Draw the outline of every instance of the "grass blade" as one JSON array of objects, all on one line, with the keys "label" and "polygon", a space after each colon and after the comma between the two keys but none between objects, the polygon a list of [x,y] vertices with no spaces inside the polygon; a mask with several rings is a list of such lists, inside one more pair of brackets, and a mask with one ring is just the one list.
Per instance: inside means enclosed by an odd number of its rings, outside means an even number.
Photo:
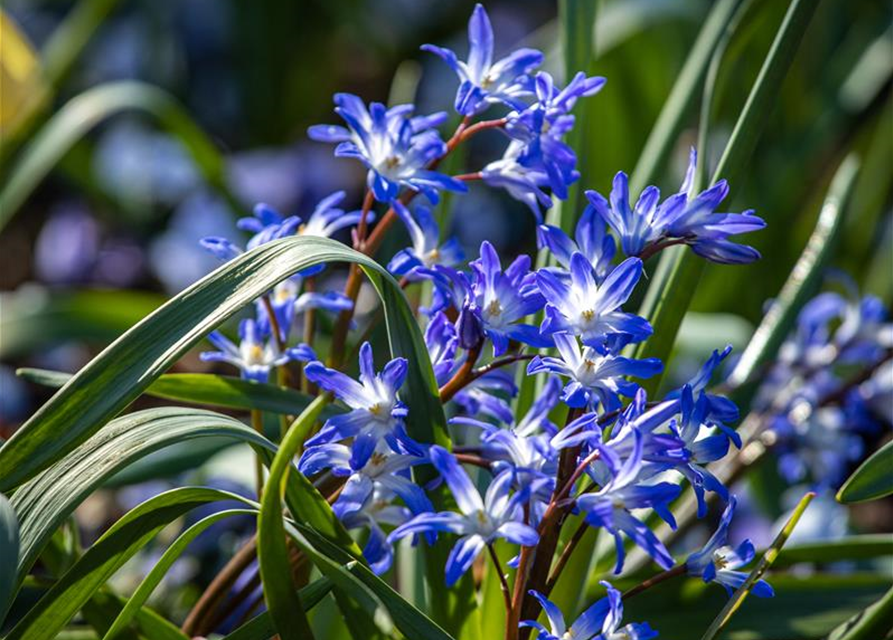
[{"label": "grass blade", "polygon": [[893,625],[893,588],[890,588],[882,598],[861,612],[857,614],[839,626],[828,636],[828,640],[870,640],[887,637]]},{"label": "grass blade", "polygon": [[410,308],[397,282],[376,262],[331,239],[294,236],[265,244],[232,260],[182,292],[133,327],[83,368],[21,427],[0,449],[0,491],[12,488],[34,476],[80,444],[142,393],[180,357],[212,329],[290,275],[319,263],[356,262],[364,269],[382,298],[392,354],[408,358],[409,372],[401,397],[410,409],[406,424],[410,435],[421,442],[449,443],[446,424],[427,350]]},{"label": "grass blade", "polygon": [[239,515],[254,515],[257,511],[246,509],[231,509],[215,513],[200,520],[181,533],[173,543],[167,548],[153,568],[136,589],[103,637],[103,640],[111,640],[127,627],[157,586],[159,585],[173,564],[182,554],[193,540],[215,523],[226,518]]},{"label": "grass blade", "polygon": [[[225,636],[222,640],[268,640],[277,634],[269,611],[264,611]],[[324,598],[332,589],[332,582],[327,578],[323,577],[316,580],[299,591],[299,597],[306,611],[310,610]]]},{"label": "grass blade", "polygon": [[329,506],[302,474],[292,471],[294,455],[303,442],[307,433],[328,401],[327,396],[319,396],[298,418],[288,431],[272,463],[258,516],[258,557],[260,573],[264,587],[264,598],[278,634],[285,640],[314,637],[296,591],[286,539],[282,505],[291,475],[296,483],[295,498],[291,504],[300,511],[292,515],[300,521],[305,521],[308,509],[315,512],[311,517],[320,517],[328,527],[324,532],[335,538],[339,546],[354,550],[354,558],[359,553],[350,537],[340,524]]},{"label": "grass blade", "polygon": [[13,560],[18,558],[20,545],[18,519],[12,506],[4,495],[0,493],[0,555],[4,560],[0,565],[0,628],[14,599],[16,579],[16,564]]},{"label": "grass blade", "polygon": [[13,167],[0,194],[0,231],[5,226],[40,183],[71,148],[98,124],[119,113],[134,110],[143,111],[153,116],[186,147],[204,178],[221,192],[237,210],[242,209],[226,187],[224,160],[207,136],[173,97],[159,88],[137,81],[120,81],[103,84],[87,90],[73,98],[60,109],[36,135],[22,152],[21,156]]},{"label": "grass blade", "polygon": [[875,500],[893,494],[893,441],[889,441],[860,465],[846,481],[837,494],[837,501],[847,504]]},{"label": "grass blade", "polygon": [[804,511],[815,496],[811,491],[801,499],[790,518],[742,585],[737,589],[700,640],[712,640],[716,638],[732,617],[739,609],[755,584],[771,566],[792,533]]},{"label": "grass blade", "polygon": [[[793,61],[795,54],[818,3],[813,0],[793,0],[787,12],[740,115],[713,176],[713,183],[724,177],[734,184],[739,172],[744,168],[769,115],[780,87]],[[653,336],[636,350],[636,357],[656,357],[665,361],[675,342],[676,335],[706,266],[705,261],[692,253],[686,247],[675,247],[664,251],[638,314],[650,320],[654,332]],[[657,374],[642,385],[652,397],[657,390],[662,376]]]},{"label": "grass blade", "polygon": [[[309,395],[287,388],[223,375],[194,373],[162,374],[145,391],[146,395],[169,400],[187,403],[246,410],[255,409],[277,413],[298,415],[313,401]],[[17,375],[34,383],[59,389],[72,378],[73,374],[41,369],[23,368],[16,371]]]},{"label": "grass blade", "polygon": [[295,541],[304,548],[309,545],[311,552],[320,555],[324,559],[319,566],[320,570],[335,583],[337,579],[346,591],[353,593],[357,593],[357,587],[361,587],[374,595],[387,610],[397,628],[408,638],[423,638],[427,640],[453,640],[449,634],[410,603],[382,579],[377,576],[364,564],[353,560],[350,556],[314,531],[299,524],[289,524],[287,528]]},{"label": "grass blade", "polygon": [[842,225],[843,215],[853,191],[859,169],[859,161],[852,155],[847,157],[837,170],[819,215],[815,228],[798,260],[779,294],[770,307],[728,379],[728,384],[735,389],[749,380],[760,367],[774,358],[777,351],[788,334],[801,308],[814,293],[824,267],[827,263]]},{"label": "grass blade", "polygon": [[20,523],[21,548],[18,565],[17,584],[21,583],[52,535],[84,499],[120,470],[151,453],[175,443],[210,437],[225,437],[248,443],[259,449],[275,450],[274,445],[236,419],[204,410],[176,408],[159,408],[134,413],[114,420],[60,463],[47,470],[17,490],[11,500]]},{"label": "grass blade", "polygon": [[684,124],[685,118],[698,93],[714,53],[742,0],[720,0],[714,3],[665,104],[654,126],[651,131],[631,177],[631,192],[638,193],[646,186],[653,183],[659,171]]},{"label": "grass blade", "polygon": [[251,504],[239,495],[208,488],[186,487],[172,490],[151,498],[123,516],[75,563],[6,636],[7,640],[51,640],[106,581],[119,568],[162,529],[196,507],[221,500],[235,500]]}]

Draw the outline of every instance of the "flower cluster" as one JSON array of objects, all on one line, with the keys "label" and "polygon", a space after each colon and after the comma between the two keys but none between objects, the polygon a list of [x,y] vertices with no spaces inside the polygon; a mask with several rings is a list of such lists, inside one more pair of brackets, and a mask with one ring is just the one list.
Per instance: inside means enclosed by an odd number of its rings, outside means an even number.
[{"label": "flower cluster", "polygon": [[[666,571],[677,563],[646,521],[649,511],[676,528],[672,507],[687,481],[697,499],[699,517],[706,517],[708,492],[728,505],[716,534],[678,570],[733,589],[744,580],[738,569],[754,555],[748,540],[733,551],[724,545],[736,501],[708,466],[742,443],[730,425],[739,419],[735,404],[706,390],[730,349],[715,352],[693,379],[654,402],[637,382],[663,373],[660,359],[628,357],[627,348],[647,341],[654,330],[647,320],[625,308],[643,278],[645,260],[667,246],[686,243],[698,255],[717,262],[743,264],[759,257],[755,250],[729,242],[729,236],[762,228],[764,221],[750,214],[714,213],[729,191],[723,181],[699,194],[690,194],[695,168],[694,154],[681,192],[662,202],[656,188],[648,187],[630,208],[626,175],[618,173],[609,202],[592,190],[572,237],[555,226],[539,225],[538,247],[553,257],[553,265],[534,270],[530,256],[520,255],[505,267],[495,247],[486,240],[470,263],[456,238],[444,240],[432,209],[443,190],[465,191],[467,179],[480,179],[528,204],[537,216],[579,178],[574,151],[564,141],[574,125],[573,107],[579,98],[596,94],[605,79],[578,74],[562,88],[541,70],[542,53],[524,48],[493,62],[494,36],[486,12],[479,4],[469,21],[469,53],[464,62],[451,50],[425,45],[460,76],[454,108],[464,120],[447,143],[437,130],[447,115],[414,116],[414,106],[365,105],[356,95],[336,94],[336,110],[347,126],[312,126],[310,137],[338,144],[335,155],[358,159],[367,169],[367,198],[362,213],[338,210],[343,193],[324,200],[306,223],[261,206],[238,226],[253,233],[246,249],[295,233],[326,235],[358,223],[355,247],[371,253],[361,237],[373,219],[374,200],[389,209],[378,225],[400,219],[412,243],[394,254],[387,267],[406,286],[422,282],[430,293],[419,308],[426,325],[424,339],[449,424],[452,449],[417,441],[407,430],[408,407],[401,398],[409,362],[396,357],[377,370],[369,342],[360,346],[358,380],[318,360],[308,345],[286,347],[296,315],[313,306],[335,312],[350,311],[352,298],[335,293],[298,292],[313,270],[284,281],[257,306],[257,319],[244,321],[241,348],[213,336],[222,353],[205,356],[237,364],[252,379],[265,380],[270,368],[300,359],[306,380],[334,397],[341,407],[305,443],[298,469],[311,479],[336,478],[340,488],[331,506],[346,528],[363,532],[365,558],[378,574],[390,570],[397,541],[432,544],[447,536],[451,548],[444,570],[448,587],[462,579],[484,552],[501,539],[519,551],[509,562],[526,581],[534,548],[551,559],[559,527],[568,514],[611,536],[616,544],[616,573],[623,569],[629,543],[638,546]],[[621,594],[605,582],[606,595],[569,626],[550,600],[545,576],[531,575],[512,610],[517,625],[534,627],[541,638],[651,638],[657,634],[646,624],[622,624]],[[511,139],[503,156],[474,173],[456,177],[436,171],[442,157],[482,124],[500,130]],[[241,247],[225,239],[208,238],[203,244],[224,260],[240,255]],[[539,389],[531,405],[520,411],[518,379]],[[518,617],[538,604],[546,611],[551,628]],[[503,118],[475,123],[472,119],[499,105],[508,111]],[[756,595],[772,594],[763,582]],[[513,373],[516,363],[525,361],[526,369]],[[419,193],[427,202],[409,203]]]},{"label": "flower cluster", "polygon": [[[236,366],[244,379],[267,383],[271,370],[290,361],[308,362],[317,359],[313,349],[304,342],[288,347],[295,324],[308,310],[319,309],[334,313],[352,309],[353,301],[338,291],[301,291],[305,281],[319,273],[324,267],[319,265],[278,283],[275,288],[257,302],[255,318],[245,318],[240,325],[238,346],[218,331],[213,332],[207,337],[219,351],[203,352],[200,357],[206,361],[220,361]],[[359,222],[359,212],[348,213],[338,207],[345,197],[345,192],[337,192],[320,201],[306,221],[297,216],[285,217],[266,205],[258,203],[252,216],[239,219],[237,227],[252,234],[244,248],[225,237],[212,236],[201,239],[201,245],[222,261],[232,260],[248,250],[277,239],[293,235],[328,237]]]},{"label": "flower cluster", "polygon": [[793,484],[806,482],[818,490],[838,488],[853,464],[862,457],[865,439],[881,431],[881,425],[893,422],[893,328],[882,302],[874,296],[860,297],[851,282],[845,281],[846,295],[834,292],[821,293],[804,306],[797,319],[796,327],[781,348],[778,360],[768,374],[756,400],[757,407],[770,416],[769,430],[778,454],[778,468],[783,478]]}]

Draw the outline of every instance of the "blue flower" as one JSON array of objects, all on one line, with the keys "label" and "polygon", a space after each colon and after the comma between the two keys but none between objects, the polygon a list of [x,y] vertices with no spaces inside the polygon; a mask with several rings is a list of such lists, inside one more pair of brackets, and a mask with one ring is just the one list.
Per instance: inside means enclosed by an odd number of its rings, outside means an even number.
[{"label": "blue flower", "polygon": [[578,252],[585,256],[593,268],[597,282],[601,283],[610,271],[612,261],[616,251],[616,245],[612,236],[606,232],[606,224],[592,206],[586,206],[576,227],[573,240],[559,228],[551,225],[539,225],[537,232],[539,249],[547,249],[564,270],[570,270],[571,255]]},{"label": "blue flower", "polygon": [[[342,293],[334,291],[320,292],[306,292],[299,294],[302,276],[295,276],[282,281],[275,286],[268,299],[281,332],[281,341],[287,341],[296,318],[310,309],[318,309],[334,313],[349,310],[353,307],[353,301]],[[271,332],[271,325],[266,305],[262,300],[256,301],[258,323],[262,331],[266,334]]]},{"label": "blue flower", "polygon": [[506,189],[510,196],[528,206],[538,222],[542,222],[542,210],[552,207],[552,199],[544,189],[550,186],[550,179],[544,168],[540,164],[532,162],[527,154],[528,146],[516,140],[509,144],[502,158],[486,165],[481,172],[483,181],[490,186]]},{"label": "blue flower", "polygon": [[350,447],[336,442],[307,447],[301,457],[298,470],[309,477],[328,469],[335,476],[349,476],[332,509],[339,518],[347,513],[360,509],[374,489],[381,488],[400,497],[414,514],[430,511],[432,506],[422,488],[411,480],[409,471],[412,466],[427,462],[427,457],[393,453],[386,447],[379,446],[362,466],[358,466]]},{"label": "blue flower", "polygon": [[465,257],[458,239],[454,237],[441,244],[439,226],[430,209],[422,206],[417,206],[414,217],[407,208],[396,202],[395,211],[403,222],[410,236],[412,246],[398,252],[388,264],[388,270],[399,276],[407,276],[413,279],[419,278],[415,270],[422,268],[429,268],[437,264],[451,267],[463,261]]},{"label": "blue flower", "polygon": [[351,94],[340,93],[335,95],[336,111],[347,123],[347,128],[335,125],[316,125],[308,130],[309,136],[316,141],[338,143],[335,156],[355,158],[368,168],[367,183],[377,201],[391,203],[398,197],[401,187],[421,192],[433,203],[438,202],[438,190],[443,189],[461,192],[467,191],[467,187],[463,182],[429,169],[429,164],[447,154],[446,145],[434,127],[444,122],[447,116],[444,112],[429,116],[409,117],[414,107],[410,105],[401,105],[387,109],[383,104],[372,102],[368,109],[361,99]]},{"label": "blue flower", "polygon": [[502,355],[507,349],[511,339],[539,348],[551,346],[551,339],[543,336],[535,326],[517,322],[543,308],[544,300],[535,283],[535,275],[530,272],[530,257],[522,254],[503,272],[496,249],[485,240],[481,245],[480,258],[472,263],[473,279],[471,290],[464,304],[479,322],[485,335],[492,341],[494,356]]},{"label": "blue flower", "polygon": [[539,271],[536,277],[539,288],[546,300],[545,319],[540,330],[544,333],[565,332],[580,336],[583,343],[589,346],[600,346],[608,333],[624,333],[633,341],[642,341],[652,334],[651,326],[644,318],[618,310],[631,295],[642,274],[642,262],[637,258],[629,258],[615,268],[599,286],[591,262],[582,253],[574,253],[570,260],[570,276],[569,281],[548,270]]},{"label": "blue flower", "polygon": [[375,373],[371,345],[367,342],[361,346],[359,357],[360,382],[338,371],[326,368],[320,361],[308,362],[304,370],[307,379],[333,394],[352,409],[349,413],[331,417],[316,435],[307,440],[306,446],[311,447],[352,438],[350,466],[355,469],[364,467],[382,440],[396,453],[424,454],[420,446],[409,438],[405,431],[403,420],[407,413],[406,407],[396,396],[405,379],[407,372],[407,361],[403,358],[396,358],[387,363],[380,374]]},{"label": "blue flower", "polygon": [[362,552],[374,573],[380,575],[388,571],[393,562],[393,547],[381,525],[397,526],[406,522],[412,515],[409,509],[391,503],[394,495],[382,487],[377,487],[370,492],[358,508],[341,513],[340,518],[346,529],[369,529],[369,535]]},{"label": "blue flower", "polygon": [[523,496],[518,493],[511,495],[512,473],[502,473],[492,481],[483,499],[468,475],[461,467],[453,455],[441,447],[434,445],[429,450],[430,460],[452,492],[461,513],[443,512],[418,515],[392,532],[388,539],[393,541],[411,535],[428,532],[449,532],[461,536],[450,552],[445,568],[447,586],[452,586],[469,569],[484,547],[498,538],[503,538],[514,544],[533,546],[538,542],[538,535],[534,529],[520,521]]},{"label": "blue flower", "polygon": [[696,161],[696,153],[692,149],[690,166],[680,192],[660,203],[660,190],[652,185],[644,189],[634,207],[630,206],[628,179],[625,173],[620,172],[615,176],[609,202],[595,190],[585,192],[591,204],[618,236],[626,256],[639,256],[662,247],[674,244],[688,244],[696,254],[715,262],[730,264],[750,263],[761,256],[753,247],[736,244],[728,240],[729,236],[755,231],[765,227],[765,222],[750,211],[740,214],[714,213],[730,189],[724,180],[694,197],[688,197]]},{"label": "blue flower", "polygon": [[665,570],[673,566],[673,559],[663,544],[647,526],[629,511],[633,509],[652,508],[675,529],[675,523],[667,505],[677,498],[681,490],[678,485],[667,482],[644,484],[643,480],[650,476],[643,469],[643,435],[636,429],[631,430],[632,447],[629,456],[623,461],[608,446],[600,447],[603,459],[599,461],[608,468],[610,475],[606,483],[600,476],[595,479],[603,485],[599,491],[578,496],[576,502],[580,510],[584,512],[586,522],[594,527],[602,527],[615,538],[617,561],[614,573],[620,573],[624,564],[625,554],[621,532],[627,536],[645,551]]},{"label": "blue flower", "polygon": [[279,350],[276,340],[267,336],[262,332],[258,323],[251,319],[243,319],[240,324],[239,330],[240,344],[237,346],[222,334],[216,331],[210,333],[207,338],[219,351],[202,352],[199,357],[204,361],[226,362],[239,368],[243,379],[267,383],[271,368],[283,365],[291,360],[304,361],[314,360],[316,356],[310,347],[304,344],[287,349],[283,352]]},{"label": "blue flower", "polygon": [[534,214],[538,222],[542,222],[542,209],[551,207],[551,199],[544,189],[548,188],[557,198],[566,199],[569,186],[579,179],[574,151],[563,140],[574,124],[574,117],[568,114],[579,97],[594,95],[604,84],[604,78],[589,78],[580,72],[563,91],[556,88],[549,73],[539,73],[536,78],[537,102],[522,110],[512,112],[507,117],[505,131],[512,139],[501,159],[490,163],[480,172],[484,181],[492,186],[505,188],[511,196],[526,204]]},{"label": "blue flower", "polygon": [[663,366],[660,360],[653,358],[638,360],[615,355],[604,348],[586,346],[581,350],[576,338],[568,333],[555,333],[553,339],[561,357],[537,356],[530,362],[527,371],[529,375],[547,371],[567,376],[571,379],[564,388],[561,399],[572,408],[594,407],[600,401],[607,412],[621,408],[618,394],[633,398],[638,388],[635,383],[625,380],[625,376],[650,377],[660,372]]},{"label": "blue flower", "polygon": [[455,367],[455,356],[458,346],[458,338],[455,326],[441,310],[433,314],[424,334],[424,338],[434,372],[437,384],[441,386],[447,382],[451,376]]},{"label": "blue flower", "polygon": [[519,626],[532,627],[538,630],[537,640],[647,640],[657,637],[657,633],[646,623],[632,623],[619,628],[623,618],[622,594],[605,580],[599,583],[607,589],[607,597],[598,601],[581,614],[568,629],[563,615],[559,608],[542,594],[533,589],[529,592],[541,605],[548,619],[551,628],[547,629],[535,620],[522,621]]},{"label": "blue flower", "polygon": [[[748,564],[754,557],[754,546],[747,538],[735,550],[727,545],[728,528],[732,520],[737,501],[733,495],[724,511],[719,526],[703,548],[699,551],[690,555],[685,564],[688,575],[701,577],[706,583],[715,582],[723,586],[730,595],[743,584],[747,577],[748,573],[735,570]],[[752,593],[759,597],[772,597],[774,592],[771,586],[765,581],[761,579],[753,586]]]},{"label": "blue flower", "polygon": [[460,61],[455,53],[451,50],[428,44],[421,46],[423,50],[436,54],[444,60],[459,77],[460,84],[455,101],[455,110],[465,116],[472,116],[487,109],[490,105],[502,103],[514,108],[523,108],[524,104],[519,98],[532,94],[533,80],[527,74],[542,63],[544,57],[541,52],[531,49],[520,49],[493,63],[494,35],[487,12],[481,4],[477,4],[469,21],[468,27],[469,49],[467,61]]},{"label": "blue flower", "polygon": [[[709,404],[706,394],[702,395],[695,401],[690,387],[687,384],[682,393],[681,408],[682,412],[681,421],[673,426],[673,430],[683,442],[687,460],[677,468],[690,482],[698,500],[698,517],[704,517],[707,512],[705,490],[715,492],[724,500],[728,500],[728,492],[724,485],[706,468],[706,464],[722,459],[728,452],[730,441],[734,442],[740,449],[741,443],[739,435],[721,423],[708,420]],[[702,435],[705,427],[716,426],[721,433]]]}]

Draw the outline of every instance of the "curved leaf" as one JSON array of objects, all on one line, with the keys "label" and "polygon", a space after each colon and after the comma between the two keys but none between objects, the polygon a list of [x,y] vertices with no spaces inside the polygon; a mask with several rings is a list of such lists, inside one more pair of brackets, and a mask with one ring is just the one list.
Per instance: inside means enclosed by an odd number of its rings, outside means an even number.
[{"label": "curved leaf", "polygon": [[727,381],[734,388],[747,382],[759,367],[773,358],[790,330],[801,308],[814,292],[823,269],[829,258],[841,225],[843,214],[854,187],[860,164],[856,156],[850,155],[845,159],[836,172],[821,210],[813,232],[777,298],[772,303]]},{"label": "curved leaf", "polygon": [[362,603],[361,596],[364,591],[370,592],[378,599],[388,612],[397,628],[408,638],[423,638],[427,640],[452,640],[451,636],[404,598],[383,580],[374,574],[366,565],[355,560],[348,554],[313,530],[303,525],[286,522],[286,530],[295,542],[310,556],[321,572]]},{"label": "curved leaf", "polygon": [[[757,78],[754,83],[713,176],[714,183],[723,178],[734,184],[738,174],[747,166],[747,161],[770,113],[773,104],[816,7],[817,3],[811,0],[793,0],[778,31]],[[654,330],[653,336],[636,350],[636,357],[655,357],[665,360],[672,350],[679,328],[706,266],[705,261],[683,246],[670,248],[664,251],[638,313],[649,320]],[[651,397],[657,391],[663,374],[659,374],[645,381],[642,385]]]},{"label": "curved leaf", "polygon": [[253,504],[238,495],[214,489],[195,487],[185,487],[166,492],[152,498],[133,509],[120,519],[81,557],[19,622],[6,637],[7,640],[51,640],[106,581],[130,558],[162,529],[198,506],[222,500],[237,500],[249,504]]},{"label": "curved leaf", "polygon": [[167,548],[153,568],[136,589],[103,637],[106,640],[110,640],[126,628],[133,618],[142,607],[153,591],[161,582],[170,568],[186,549],[192,541],[212,525],[221,520],[237,515],[254,515],[258,511],[247,509],[234,509],[217,512],[200,520],[178,536],[176,540]]},{"label": "curved leaf", "polygon": [[883,597],[839,626],[828,636],[828,640],[873,640],[877,638],[889,637],[889,633],[893,626],[893,587],[885,593]]},{"label": "curved leaf", "polygon": [[783,528],[743,583],[734,593],[701,638],[701,640],[712,640],[717,637],[742,605],[753,587],[766,571],[771,567],[785,543],[793,532],[802,515],[814,497],[815,493],[809,492],[801,499]]},{"label": "curved leaf", "polygon": [[874,500],[893,494],[893,441],[888,442],[860,465],[856,470],[846,481],[837,494],[837,500],[843,503],[853,503]]},{"label": "curved leaf", "polygon": [[[264,611],[230,633],[224,636],[223,640],[267,640],[276,634],[275,626],[268,610]],[[299,591],[298,596],[306,611],[310,610],[324,598],[332,590],[332,582],[327,578],[321,577]]]},{"label": "curved leaf", "polygon": [[[331,533],[344,543],[355,546],[349,536],[340,524],[329,506],[301,473],[290,474],[294,455],[303,442],[306,434],[328,400],[326,396],[320,396],[305,410],[288,431],[271,465],[269,476],[262,499],[257,528],[259,569],[264,587],[264,597],[278,633],[284,640],[299,640],[303,637],[313,638],[312,632],[296,591],[283,523],[282,500],[287,490],[289,474],[296,479],[299,494],[293,502],[296,509],[313,509],[321,514],[331,527]],[[301,511],[292,515],[301,520]]]},{"label": "curved leaf", "polygon": [[414,439],[424,442],[449,443],[445,420],[427,350],[410,308],[398,284],[382,267],[366,256],[329,239],[297,236],[280,239],[258,247],[232,260],[176,296],[123,335],[82,369],[20,428],[0,449],[0,490],[8,490],[27,480],[85,440],[138,396],[174,362],[213,328],[287,277],[303,269],[325,262],[354,262],[362,267],[382,298],[392,354],[407,357],[410,373],[400,395],[410,409],[406,427]]},{"label": "curved leaf", "polygon": [[220,436],[246,442],[257,448],[275,451],[275,446],[250,428],[233,418],[204,410],[179,408],[159,408],[133,413],[114,420],[70,455],[17,490],[11,500],[21,524],[21,549],[18,565],[18,585],[22,581],[54,532],[86,497],[122,468],[152,452],[176,443],[200,438]]},{"label": "curved leaf", "polygon": [[223,158],[206,135],[192,120],[183,108],[171,95],[159,88],[137,81],[117,81],[93,87],[76,96],[63,106],[37,134],[23,151],[20,160],[13,168],[5,185],[0,193],[0,230],[4,227],[38,185],[73,146],[98,124],[119,113],[134,110],[144,111],[156,117],[162,125],[180,140],[189,151],[198,169],[209,183],[218,188],[236,208],[240,208],[225,186]]},{"label": "curved leaf", "polygon": [[[220,407],[249,410],[255,409],[282,414],[299,414],[312,402],[310,396],[288,388],[228,376],[198,373],[174,373],[162,375],[145,390],[146,395],[169,400]],[[74,375],[66,373],[41,369],[23,368],[16,371],[17,375],[34,383],[57,388],[62,387]]]},{"label": "curved leaf", "polygon": [[0,558],[4,559],[0,566],[0,628],[14,599],[16,578],[16,563],[12,560],[18,558],[20,546],[18,520],[12,506],[4,495],[0,493]]}]

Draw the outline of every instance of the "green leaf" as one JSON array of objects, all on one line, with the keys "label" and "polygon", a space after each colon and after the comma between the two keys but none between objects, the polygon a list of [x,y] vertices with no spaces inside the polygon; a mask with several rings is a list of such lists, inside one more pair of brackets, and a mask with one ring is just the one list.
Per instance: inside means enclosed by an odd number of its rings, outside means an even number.
[{"label": "green leaf", "polygon": [[127,332],[84,367],[22,426],[0,449],[0,490],[7,490],[27,480],[85,440],[138,396],[171,365],[209,331],[287,277],[301,270],[321,263],[354,262],[362,267],[382,298],[392,354],[408,358],[409,373],[400,397],[410,408],[407,425],[410,435],[418,441],[449,444],[445,420],[427,350],[410,308],[397,282],[379,265],[369,258],[330,239],[296,236],[264,244],[232,260],[176,296]]},{"label": "green leaf", "polygon": [[161,582],[173,564],[182,554],[193,540],[209,527],[217,522],[226,518],[238,515],[255,515],[257,510],[243,509],[232,509],[217,512],[198,521],[181,534],[177,538],[165,551],[152,569],[133,593],[104,636],[104,640],[110,640],[116,636],[129,625],[134,616],[139,612],[153,591]]},{"label": "green leaf", "polygon": [[842,225],[843,213],[852,194],[859,168],[859,160],[851,154],[845,159],[836,172],[821,210],[813,233],[778,296],[773,302],[726,382],[734,388],[739,387],[749,380],[762,365],[772,360],[791,328],[801,308],[815,292],[824,268],[827,264]]},{"label": "green leaf", "polygon": [[11,605],[16,591],[16,564],[13,560],[19,557],[19,529],[16,514],[12,506],[4,495],[0,493],[0,555],[4,560],[0,565],[0,629]]},{"label": "green leaf", "polygon": [[[277,634],[275,626],[268,610],[264,611],[244,624],[225,636],[222,640],[267,640]],[[300,590],[298,594],[300,600],[306,611],[310,610],[324,598],[332,589],[332,582],[327,578],[321,577]]]},{"label": "green leaf", "polygon": [[138,412],[116,419],[59,463],[48,469],[18,489],[10,499],[20,521],[21,545],[17,578],[19,585],[52,535],[73,512],[82,501],[117,472],[150,453],[175,443],[209,437],[224,437],[248,443],[257,448],[275,451],[275,446],[250,428],[233,418],[204,410],[180,408],[158,408]]},{"label": "green leaf", "polygon": [[662,165],[685,123],[685,117],[692,105],[702,83],[714,53],[742,0],[721,0],[714,3],[707,17],[666,102],[654,126],[651,131],[631,177],[631,192],[638,193],[646,186],[654,182]]},{"label": "green leaf", "polygon": [[753,587],[774,562],[785,543],[792,533],[804,511],[816,494],[809,492],[800,501],[785,525],[741,586],[734,593],[701,638],[701,640],[712,640],[717,637],[742,605]]},{"label": "green leaf", "polygon": [[861,464],[842,486],[837,495],[837,500],[843,503],[854,503],[875,500],[893,494],[893,441],[888,442]]},{"label": "green leaf", "polygon": [[[739,174],[747,165],[747,161],[777,99],[778,92],[791,65],[800,42],[818,3],[813,0],[793,0],[781,25],[738,119],[713,176],[714,183],[723,177],[733,184]],[[665,362],[674,344],[679,328],[706,266],[705,260],[695,255],[685,247],[673,247],[664,251],[638,313],[649,320],[654,330],[653,336],[636,350],[636,357],[657,357]],[[662,376],[657,374],[642,384],[650,396],[655,395]]]},{"label": "green leaf", "polygon": [[882,598],[838,627],[829,635],[828,640],[871,640],[888,637],[893,626],[893,588],[890,588]]},{"label": "green leaf", "polygon": [[216,501],[229,500],[251,503],[238,495],[209,488],[186,487],[172,490],[153,497],[132,510],[120,519],[69,569],[7,635],[7,640],[51,640],[106,581],[130,558],[162,529],[194,508]]},{"label": "green leaf", "polygon": [[23,151],[0,194],[0,230],[5,226],[40,183],[73,146],[98,124],[119,113],[136,110],[145,112],[157,118],[164,127],[184,144],[204,178],[221,192],[237,210],[241,208],[226,188],[224,159],[206,135],[172,96],[159,88],[137,81],[120,81],[107,83],[88,89],[65,104],[34,137]]},{"label": "green leaf", "polygon": [[893,556],[893,538],[888,534],[874,534],[872,535],[859,535],[830,540],[787,545],[779,555],[774,564],[775,568],[780,568],[800,563],[814,563],[821,564],[848,561],[868,560],[888,556]]},{"label": "green leaf", "polygon": [[[300,524],[287,523],[286,529],[299,546],[311,555],[316,554],[317,567],[328,577],[352,594],[357,594],[357,587],[361,587],[374,594],[388,612],[397,628],[408,638],[423,638],[427,640],[452,640],[451,636],[404,598],[388,584],[376,575],[364,564],[356,561],[347,553],[311,529]],[[442,596],[443,592],[434,594],[434,598]]]},{"label": "green leaf", "polygon": [[324,531],[334,538],[341,547],[355,548],[353,541],[340,524],[329,506],[304,476],[300,472],[290,473],[295,454],[328,400],[327,396],[320,396],[301,414],[286,434],[272,463],[262,499],[257,528],[259,570],[264,587],[264,597],[278,633],[285,640],[296,640],[313,637],[308,620],[296,591],[285,533],[283,518],[282,501],[287,491],[289,476],[294,478],[296,494],[292,503],[299,511],[293,516],[302,521],[322,520]]},{"label": "green leaf", "polygon": [[[282,414],[300,414],[310,403],[312,398],[305,394],[288,388],[222,375],[194,373],[162,374],[158,379],[151,383],[144,393],[149,396],[188,403],[247,410],[255,409]],[[34,383],[57,388],[61,387],[72,378],[72,374],[41,369],[23,368],[16,371],[17,375]]]},{"label": "green leaf", "polygon": [[[806,576],[797,576],[785,573],[775,573],[768,578],[775,591],[774,598],[749,598],[721,636],[725,640],[823,640],[834,628],[873,603],[890,588],[889,576],[861,573],[816,573]],[[725,590],[716,584],[706,584],[694,577],[656,587],[624,603],[624,620],[647,621],[666,638],[686,640],[697,634],[692,631],[706,629],[715,615],[729,599]],[[594,583],[587,604],[602,596],[605,590]],[[636,582],[627,585],[619,581],[614,585],[620,589],[632,587]]]}]

